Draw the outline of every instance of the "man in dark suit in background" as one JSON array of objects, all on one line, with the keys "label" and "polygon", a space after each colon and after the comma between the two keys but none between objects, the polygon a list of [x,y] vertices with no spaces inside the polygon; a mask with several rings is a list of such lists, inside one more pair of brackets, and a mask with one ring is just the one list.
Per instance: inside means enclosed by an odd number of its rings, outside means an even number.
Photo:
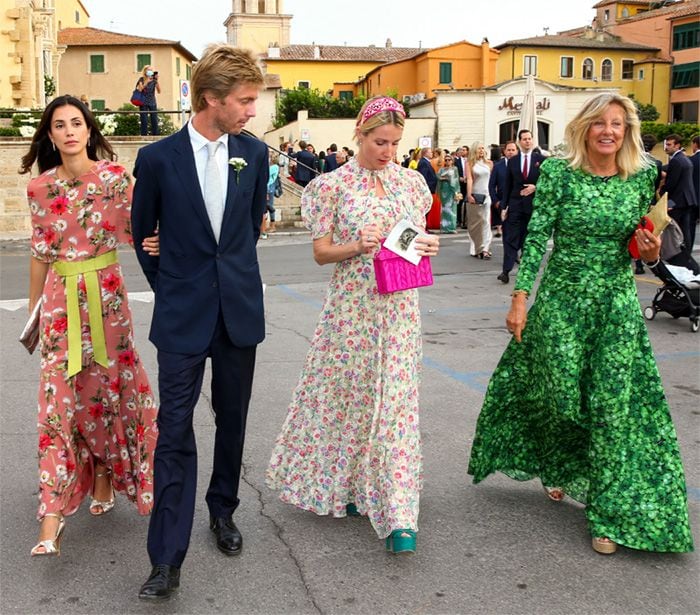
[{"label": "man in dark suit in background", "polygon": [[[266,199],[269,164],[266,144],[241,133],[246,122],[255,115],[255,104],[264,79],[251,53],[228,45],[211,45],[194,68],[191,78],[193,117],[179,132],[139,150],[134,173],[137,177],[132,204],[132,231],[138,259],[156,298],[150,336],[158,351],[160,406],[158,417],[159,434],[154,460],[154,506],[148,531],[148,551],[152,566],[151,574],[140,590],[139,599],[164,600],[179,586],[180,569],[189,545],[195,506],[197,461],[192,415],[201,391],[206,359],[212,358],[211,402],[216,424],[213,469],[206,499],[217,548],[228,556],[240,553],[243,539],[231,516],[239,504],[238,491],[247,413],[252,387],[256,348],[265,335],[262,287],[256,251]],[[144,252],[140,243],[158,227],[161,253],[153,258]]]},{"label": "man in dark suit in background", "polygon": [[691,239],[694,246],[695,237],[700,211],[700,135],[697,135],[692,138],[691,145],[693,153],[690,157],[690,160],[693,166],[693,186],[695,191],[697,204],[696,205],[691,216]]},{"label": "man in dark suit in background", "polygon": [[685,250],[689,255],[692,251],[694,237],[691,233],[691,221],[694,217],[694,210],[698,205],[695,189],[693,185],[693,165],[682,149],[682,138],[676,134],[671,134],[665,138],[665,151],[670,156],[665,181],[660,192],[668,194],[669,202],[669,214],[677,223],[681,229],[684,238]]},{"label": "man in dark suit in background", "polygon": [[316,158],[313,153],[307,150],[307,144],[304,140],[300,140],[298,145],[301,150],[291,155],[291,158],[302,164],[296,164],[294,175],[295,183],[304,188],[316,175]]},{"label": "man in dark suit in background", "polygon": [[[507,164],[510,159],[518,153],[517,147],[514,141],[507,141],[503,150],[504,156],[494,166],[489,179],[489,194],[492,204],[498,212],[500,218],[502,210],[503,195],[506,185]],[[496,226],[503,226],[502,224],[498,224],[498,219]]]},{"label": "man in dark suit in background", "polygon": [[467,175],[468,161],[467,152],[468,148],[465,146],[461,146],[456,150],[454,157],[455,167],[457,168],[460,188],[459,192],[462,194],[462,198],[457,204],[457,225],[463,228],[466,228],[465,209],[467,190]]},{"label": "man in dark suit in background", "polygon": [[505,284],[509,283],[509,274],[514,266],[525,240],[528,225],[531,215],[536,183],[539,176],[539,166],[544,159],[540,153],[533,150],[533,141],[531,132],[527,130],[521,130],[518,134],[518,141],[520,153],[512,157],[507,163],[506,182],[502,202],[505,212],[505,218],[503,226],[503,235],[504,257],[502,273],[496,278]]},{"label": "man in dark suit in background", "polygon": [[428,147],[421,150],[421,157],[418,163],[417,170],[424,178],[431,193],[435,194],[437,187],[438,179],[437,181],[437,176],[431,164],[432,153],[432,149]]},{"label": "man in dark suit in background", "polygon": [[328,147],[328,152],[325,159],[325,172],[329,172],[334,170],[338,168],[337,151],[338,149],[337,144],[333,143]]}]

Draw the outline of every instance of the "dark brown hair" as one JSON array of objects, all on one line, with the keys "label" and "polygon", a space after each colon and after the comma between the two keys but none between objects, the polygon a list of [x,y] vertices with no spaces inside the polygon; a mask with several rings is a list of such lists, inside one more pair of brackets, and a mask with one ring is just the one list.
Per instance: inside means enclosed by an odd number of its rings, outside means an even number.
[{"label": "dark brown hair", "polygon": [[55,150],[49,136],[53,114],[57,108],[65,106],[72,106],[78,109],[82,114],[90,133],[87,149],[88,158],[92,160],[106,159],[111,161],[116,159],[113,149],[102,134],[98,125],[93,115],[84,103],[77,98],[70,95],[64,95],[58,97],[49,103],[45,109],[32,140],[29,151],[26,155],[22,157],[20,170],[22,174],[30,172],[34,162],[37,162],[40,173],[60,165],[62,161],[59,151]]}]

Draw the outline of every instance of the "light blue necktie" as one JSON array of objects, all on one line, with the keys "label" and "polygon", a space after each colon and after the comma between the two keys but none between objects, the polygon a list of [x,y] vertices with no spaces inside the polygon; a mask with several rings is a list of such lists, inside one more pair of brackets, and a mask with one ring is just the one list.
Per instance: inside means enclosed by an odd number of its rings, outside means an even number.
[{"label": "light blue necktie", "polygon": [[204,187],[204,199],[207,212],[215,238],[218,244],[222,224],[224,209],[224,199],[221,179],[216,157],[216,153],[221,143],[217,141],[207,143],[208,157],[205,170]]}]

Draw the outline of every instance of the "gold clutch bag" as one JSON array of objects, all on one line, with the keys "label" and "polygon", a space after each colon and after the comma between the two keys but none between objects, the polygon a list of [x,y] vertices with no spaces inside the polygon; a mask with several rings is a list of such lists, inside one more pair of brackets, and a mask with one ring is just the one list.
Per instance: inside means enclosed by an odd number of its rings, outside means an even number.
[{"label": "gold clutch bag", "polygon": [[40,299],[36,304],[24,327],[19,339],[20,343],[22,343],[31,355],[34,351],[39,341],[41,309],[42,300]]},{"label": "gold clutch bag", "polygon": [[668,195],[664,194],[648,212],[646,216],[653,225],[653,234],[658,237],[665,228],[670,224],[671,220],[668,214]]}]

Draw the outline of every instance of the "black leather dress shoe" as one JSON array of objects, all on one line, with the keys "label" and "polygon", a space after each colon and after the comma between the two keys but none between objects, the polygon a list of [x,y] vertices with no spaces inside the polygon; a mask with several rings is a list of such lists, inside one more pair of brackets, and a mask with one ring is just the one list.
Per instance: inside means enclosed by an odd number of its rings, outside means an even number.
[{"label": "black leather dress shoe", "polygon": [[232,519],[223,517],[215,518],[210,516],[210,528],[215,535],[217,548],[225,554],[230,556],[237,555],[242,551],[242,536]]},{"label": "black leather dress shoe", "polygon": [[166,565],[154,565],[151,572],[147,580],[142,586],[139,592],[139,599],[157,601],[165,600],[169,598],[173,591],[179,587],[180,569],[174,566]]},{"label": "black leather dress shoe", "polygon": [[509,274],[505,272],[502,272],[501,274],[497,276],[497,279],[501,281],[502,283],[507,284],[509,283]]}]

